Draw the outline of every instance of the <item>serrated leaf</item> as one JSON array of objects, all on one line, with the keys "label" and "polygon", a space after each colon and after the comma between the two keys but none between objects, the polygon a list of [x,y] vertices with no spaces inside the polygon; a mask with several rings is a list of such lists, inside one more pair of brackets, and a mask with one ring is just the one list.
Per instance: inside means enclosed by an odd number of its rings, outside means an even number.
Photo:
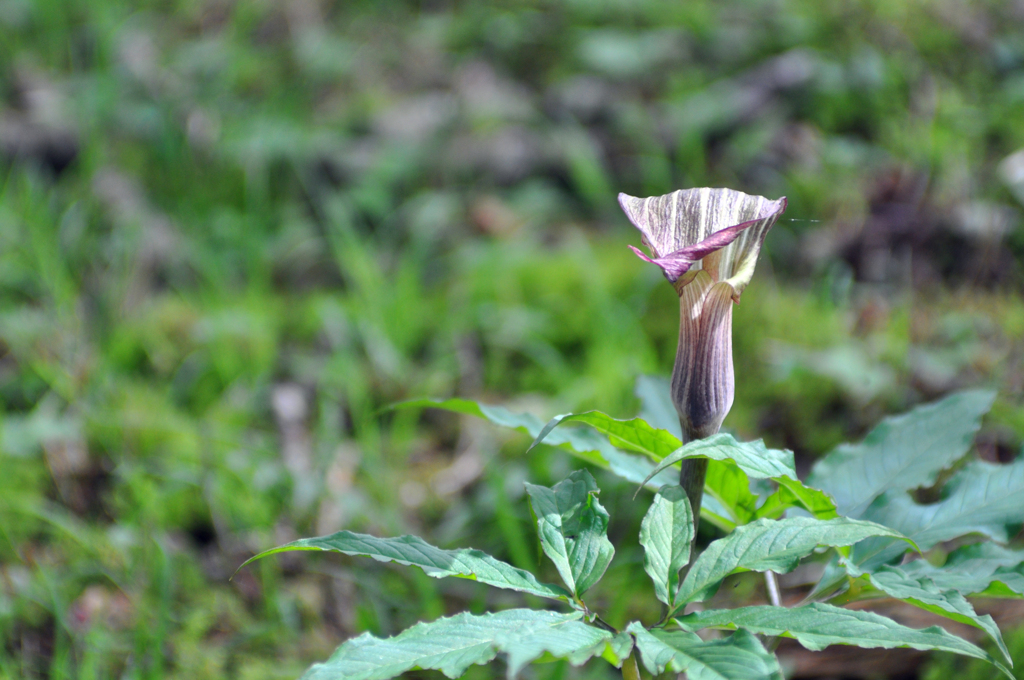
[{"label": "serrated leaf", "polygon": [[640,542],[645,551],[644,568],[653,581],[656,597],[662,602],[670,605],[679,584],[679,571],[689,562],[690,546],[694,532],[693,515],[685,492],[680,485],[662,487],[655,497],[641,524]]},{"label": "serrated leaf", "polygon": [[736,529],[732,534],[712,542],[692,564],[680,588],[673,606],[677,608],[683,604],[708,597],[715,591],[722,580],[736,569],[785,573],[795,568],[800,558],[810,554],[818,545],[836,547],[851,545],[871,536],[886,536],[899,537],[898,533],[889,528],[874,523],[842,518],[827,520],[805,517],[796,517],[777,520],[762,519]]},{"label": "serrated leaf", "polygon": [[808,485],[826,491],[835,501],[840,514],[859,518],[875,498],[886,492],[898,492],[934,484],[937,473],[966,454],[980,425],[980,419],[991,407],[995,394],[990,391],[969,391],[952,395],[938,402],[916,408],[905,414],[885,419],[859,444],[843,444],[817,462],[807,480]]},{"label": "serrated leaf", "polygon": [[820,519],[831,519],[837,517],[834,502],[822,491],[805,486],[798,480],[785,476],[773,478],[779,488],[761,503],[761,498],[751,491],[751,481],[742,469],[731,460],[710,460],[705,481],[705,502],[710,496],[729,512],[728,519],[734,526],[744,524],[763,517],[778,518],[790,507],[802,508]]},{"label": "serrated leaf", "polygon": [[1015,569],[1000,569],[993,576],[987,588],[976,593],[977,597],[1000,598],[1018,598],[1024,595],[1024,571],[1020,568]]},{"label": "serrated leaf", "polygon": [[682,442],[678,438],[667,431],[653,427],[640,417],[621,421],[596,410],[577,414],[558,415],[551,419],[538,434],[531,447],[538,445],[557,427],[564,423],[579,423],[588,425],[609,438],[612,445],[619,448],[646,455],[656,461],[664,458],[682,446]]},{"label": "serrated leaf", "polygon": [[[718,497],[710,494],[709,488],[706,484],[705,493],[700,510],[702,520],[707,521],[713,525],[726,532],[732,531],[736,527],[736,522],[733,518],[734,512],[723,504]],[[660,475],[654,479],[660,479]],[[678,482],[678,478],[674,481]]]},{"label": "serrated leaf", "polygon": [[512,679],[525,664],[545,654],[570,659],[577,664],[587,660],[580,655],[587,649],[601,654],[611,633],[581,622],[579,613],[563,614],[547,611],[515,609],[478,616],[465,613],[427,623],[419,623],[393,637],[383,639],[365,633],[342,644],[327,661],[309,667],[302,680],[384,680],[413,669],[437,669],[450,678],[459,678],[471,665],[488,663],[500,652],[508,655],[508,677]]},{"label": "serrated leaf", "polygon": [[740,442],[727,433],[719,433],[703,439],[692,441],[677,449],[662,459],[652,474],[657,474],[669,466],[688,458],[703,457],[719,461],[732,460],[749,478],[762,479],[785,477],[797,479],[794,464],[793,452],[786,450],[767,449],[762,440],[751,442]]},{"label": "serrated leaf", "polygon": [[942,567],[934,566],[924,560],[915,560],[899,567],[909,575],[929,577],[939,588],[955,590],[967,595],[987,593],[993,585],[1000,593],[996,596],[1007,597],[1018,597],[1024,595],[1024,550],[1014,550],[989,542],[984,542],[961,547],[951,553]]},{"label": "serrated leaf", "polygon": [[736,527],[737,523],[733,518],[734,514],[732,510],[725,507],[719,499],[709,494],[707,486],[706,485],[700,513],[701,519],[707,521],[726,532],[730,532]]},{"label": "serrated leaf", "polygon": [[[893,528],[915,541],[924,550],[938,543],[972,533],[980,533],[996,541],[1006,542],[1009,538],[1008,526],[1024,523],[1024,456],[1019,456],[1012,464],[1000,465],[979,461],[970,462],[955,474],[943,489],[943,499],[936,503],[924,505],[915,503],[907,493],[886,493],[876,499],[864,514],[864,518]],[[906,548],[885,541],[871,540],[853,549],[853,563],[866,572],[897,558]]]},{"label": "serrated leaf", "polygon": [[[644,483],[654,489],[677,481],[669,471],[649,477],[654,466],[651,462],[640,456],[625,453],[617,449],[605,438],[592,431],[569,428],[549,433],[544,440],[545,444],[561,448],[587,462],[608,470],[632,483]],[[502,407],[487,405],[464,399],[435,400],[419,399],[394,404],[393,408],[436,408],[481,418],[498,425],[517,430],[536,438],[544,428],[544,422],[529,413],[517,414]]]},{"label": "serrated leaf", "polygon": [[1011,464],[1000,465],[974,460],[956,473],[943,489],[943,499],[937,503],[924,505],[915,504],[907,494],[894,494],[889,503],[872,506],[872,515],[879,518],[888,526],[909,531],[920,546],[927,548],[940,542],[970,533],[981,533],[996,541],[1005,542],[1011,537],[1007,526],[1024,523],[1024,457],[1020,457]]},{"label": "serrated leaf", "polygon": [[[671,470],[664,470],[651,476],[654,464],[644,457],[623,452],[611,445],[607,439],[592,431],[571,428],[552,432],[545,437],[545,444],[563,449],[587,462],[608,470],[629,482],[643,485],[655,490],[667,484],[678,483],[678,475]],[[495,424],[517,430],[536,438],[544,427],[544,423],[531,414],[515,414],[502,407],[486,405],[463,399],[433,400],[428,399],[418,399],[395,404],[392,408],[437,408],[485,419]],[[701,518],[725,530],[731,530],[736,524],[729,518],[731,513],[713,498],[705,500],[701,508]]]},{"label": "serrated leaf", "polygon": [[621,668],[623,664],[629,656],[633,649],[634,645],[633,637],[624,631],[616,634],[606,643],[604,650],[601,655],[606,661],[617,668]]},{"label": "serrated leaf", "polygon": [[[801,507],[820,519],[829,519],[837,516],[834,501],[823,491],[808,487],[789,477],[775,478],[781,488],[769,497],[761,508],[756,508],[759,498],[750,491],[749,480],[732,461],[714,461],[709,464],[704,491],[731,513],[728,517],[722,515],[716,503],[709,504],[707,494],[701,509],[703,517],[714,513],[719,515],[712,519],[713,523],[729,531],[737,524],[744,524],[760,517],[778,518],[788,507]],[[640,417],[654,427],[668,432],[678,439],[680,435],[678,415],[671,400],[669,378],[649,376],[638,376],[634,392],[642,404]]]},{"label": "serrated leaf", "polygon": [[1009,677],[1013,677],[1005,667],[976,645],[951,634],[937,626],[919,630],[904,626],[886,617],[870,612],[845,609],[822,603],[814,603],[794,608],[775,607],[766,605],[698,612],[676,619],[680,625],[691,630],[710,627],[730,629],[739,628],[766,635],[792,637],[807,649],[818,651],[832,644],[846,644],[869,648],[885,648],[908,647],[921,650],[936,650],[952,652],[985,660],[995,665]]},{"label": "serrated leaf", "polygon": [[884,565],[873,572],[865,574],[853,567],[849,566],[851,577],[866,577],[874,588],[892,597],[909,602],[925,610],[980,629],[992,638],[1011,667],[1013,663],[997,625],[990,615],[979,616],[972,606],[959,591],[939,587],[933,579],[923,575],[910,575],[899,567]]},{"label": "serrated leaf", "polygon": [[267,556],[288,551],[326,551],[355,556],[368,556],[378,561],[391,562],[421,568],[426,574],[434,578],[455,577],[472,579],[489,585],[572,603],[571,594],[558,586],[540,583],[531,573],[508,564],[481,551],[472,549],[444,550],[429,544],[417,536],[404,536],[393,538],[382,538],[343,530],[328,536],[302,539],[262,552],[246,561],[242,566]]},{"label": "serrated leaf", "polygon": [[731,460],[720,461],[711,460],[708,464],[705,480],[705,503],[710,498],[715,500],[728,513],[727,518],[733,526],[749,523],[755,515],[759,497],[751,492],[749,477]]},{"label": "serrated leaf", "polygon": [[798,481],[785,477],[775,479],[779,485],[778,489],[766,499],[764,503],[756,510],[755,517],[777,518],[787,509],[791,507],[800,507],[820,519],[832,519],[839,516],[834,500],[825,492],[805,485]]},{"label": "serrated leaf", "polygon": [[609,516],[597,499],[598,490],[596,482],[587,470],[578,470],[551,488],[530,484],[526,485],[530,503],[537,522],[543,550],[554,563],[565,583],[577,598],[596,583],[603,575],[616,551],[606,536]]},{"label": "serrated leaf", "polygon": [[634,393],[641,401],[641,410],[640,417],[656,428],[666,430],[678,439],[682,437],[678,414],[672,401],[670,387],[670,379],[666,377],[647,376],[642,375],[637,377]]},{"label": "serrated leaf", "polygon": [[781,670],[775,656],[766,650],[754,636],[742,630],[725,639],[703,641],[695,634],[685,631],[648,630],[635,621],[626,630],[634,636],[645,668],[654,676],[667,670],[686,673],[688,680],[781,680]]},{"label": "serrated leaf", "polygon": [[821,601],[835,596],[846,591],[851,580],[845,567],[839,562],[844,556],[836,554],[825,563],[822,575],[817,583],[808,595],[808,599]]},{"label": "serrated leaf", "polygon": [[1008,567],[1016,567],[1024,563],[1024,550],[1016,550],[991,542],[982,542],[963,546],[948,554],[943,568],[974,572],[991,572],[999,568]]},{"label": "serrated leaf", "polygon": [[706,490],[730,512],[732,523],[745,524],[761,515],[755,510],[759,498],[749,491],[749,478],[777,478],[783,489],[773,497],[773,506],[768,510],[778,516],[787,507],[799,505],[821,518],[833,518],[837,516],[834,503],[823,491],[806,487],[796,479],[792,452],[768,449],[761,440],[753,442],[739,442],[729,434],[723,433],[683,446],[675,436],[664,430],[655,428],[640,418],[618,420],[598,411],[556,416],[542,430],[531,446],[539,445],[559,424],[576,422],[588,425],[609,438],[612,445],[662,461],[650,474],[655,475],[687,457],[705,456],[714,461],[706,480]]}]

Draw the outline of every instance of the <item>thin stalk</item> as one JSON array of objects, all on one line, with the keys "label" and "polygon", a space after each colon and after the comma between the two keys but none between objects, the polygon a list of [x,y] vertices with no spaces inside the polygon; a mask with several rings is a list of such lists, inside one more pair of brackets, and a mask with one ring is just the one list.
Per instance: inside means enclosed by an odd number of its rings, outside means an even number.
[{"label": "thin stalk", "polygon": [[691,458],[681,461],[680,484],[684,490],[689,501],[694,520],[694,539],[699,526],[700,512],[708,463],[708,458]]},{"label": "thin stalk", "polygon": [[[697,459],[685,459],[681,461],[680,484],[686,494],[691,507],[693,518],[693,534],[690,545],[690,552],[691,558],[690,563],[684,569],[684,575],[692,565],[696,549],[696,541],[700,518],[700,512],[708,463],[708,459],[704,458]],[[669,607],[666,615],[659,621],[660,625],[675,615],[680,610]],[[684,444],[688,441],[684,425],[683,434]]]},{"label": "thin stalk", "polygon": [[[767,592],[770,601],[773,606],[782,607],[781,595],[776,575],[773,571],[766,571],[764,574]],[[763,640],[764,646],[773,653],[778,646],[779,640],[778,636],[766,636]]]},{"label": "thin stalk", "polygon": [[[691,556],[693,555],[696,543],[697,531],[699,527],[700,513],[708,464],[708,458],[690,458],[681,461],[680,482],[689,502],[693,517],[694,529],[690,548]],[[687,423],[680,417],[682,443],[687,445],[693,438],[688,431]]]},{"label": "thin stalk", "polygon": [[594,623],[598,626],[614,634],[618,634],[619,631],[601,618],[600,615],[595,615]]},{"label": "thin stalk", "polygon": [[766,571],[764,574],[767,592],[772,605],[778,607],[782,606],[781,597],[778,583],[774,572],[770,571]]},{"label": "thin stalk", "polygon": [[641,680],[636,659],[636,653],[635,651],[623,662],[622,669],[622,675],[624,680]]}]

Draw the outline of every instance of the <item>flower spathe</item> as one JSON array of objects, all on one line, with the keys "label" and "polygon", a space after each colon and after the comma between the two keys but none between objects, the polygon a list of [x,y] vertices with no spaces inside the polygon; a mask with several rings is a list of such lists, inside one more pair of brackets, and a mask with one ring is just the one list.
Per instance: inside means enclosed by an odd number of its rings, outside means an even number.
[{"label": "flower spathe", "polygon": [[651,251],[650,257],[633,247],[639,257],[660,267],[679,295],[681,316],[679,342],[672,380],[672,399],[679,416],[685,441],[704,438],[718,431],[733,402],[735,390],[731,337],[732,307],[751,279],[764,237],[786,208],[786,198],[773,200],[728,189],[699,188],[678,191],[661,196],[642,198],[619,194],[619,202],[630,221],[641,231],[644,243]]}]

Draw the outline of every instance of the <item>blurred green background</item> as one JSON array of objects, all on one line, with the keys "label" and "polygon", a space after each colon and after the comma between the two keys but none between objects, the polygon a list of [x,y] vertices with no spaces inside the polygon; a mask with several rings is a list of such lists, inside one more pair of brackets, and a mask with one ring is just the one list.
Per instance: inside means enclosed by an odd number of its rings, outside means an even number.
[{"label": "blurred green background", "polygon": [[[542,416],[593,407],[621,418],[637,414],[636,377],[670,373],[678,328],[677,298],[658,271],[627,251],[640,238],[615,205],[618,190],[643,196],[694,186],[724,186],[789,200],[734,318],[737,401],[726,428],[795,451],[801,468],[839,442],[859,438],[882,417],[963,387],[990,386],[1000,394],[976,442],[981,457],[1006,462],[1020,450],[1024,429],[1024,3],[1013,1],[897,0],[551,0],[535,2],[442,2],[1,0],[0,19],[0,678],[290,678],[361,630],[390,635],[422,618],[522,604],[523,599],[368,561],[298,553],[264,561],[228,577],[252,553],[297,537],[349,529],[386,535],[416,532],[445,547],[476,546],[525,568],[539,566],[521,482],[554,483],[579,463],[485,424],[434,412],[386,412],[384,406],[409,397],[462,395]],[[646,502],[608,475],[599,476],[619,553],[592,601],[614,623],[657,616],[635,539]],[[988,670],[893,653],[875,677],[990,677]],[[550,663],[527,671],[540,679],[616,677],[600,661],[583,670]],[[734,597],[764,601],[754,581]],[[499,677],[498,665],[470,671],[473,678]],[[1024,660],[1024,635],[1009,635]]]}]

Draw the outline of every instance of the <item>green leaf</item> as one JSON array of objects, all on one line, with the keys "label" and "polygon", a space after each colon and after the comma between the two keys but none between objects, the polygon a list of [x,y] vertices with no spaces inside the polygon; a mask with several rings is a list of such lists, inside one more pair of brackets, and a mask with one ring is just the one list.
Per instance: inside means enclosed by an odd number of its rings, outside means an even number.
[{"label": "green leaf", "polygon": [[[654,465],[641,457],[625,453],[617,449],[605,438],[592,431],[571,428],[548,433],[543,443],[561,448],[587,462],[609,470],[629,482],[648,485],[655,490],[666,484],[676,483],[677,479],[669,471],[649,477]],[[461,399],[435,400],[419,399],[394,404],[393,408],[437,408],[485,419],[495,424],[514,429],[537,438],[546,425],[532,414],[516,414],[502,407],[485,405],[473,401]]]},{"label": "green leaf", "polygon": [[822,575],[817,583],[808,595],[808,599],[821,601],[838,595],[846,591],[851,581],[847,570],[839,560],[845,556],[836,554],[825,563]]},{"label": "green leaf", "polygon": [[[572,428],[555,430],[544,437],[544,443],[564,450],[592,464],[610,471],[630,482],[646,485],[654,490],[667,484],[675,484],[680,478],[670,470],[663,470],[651,476],[654,465],[646,459],[615,449],[607,439],[596,432]],[[439,409],[473,416],[526,433],[536,438],[544,428],[544,422],[529,414],[515,414],[501,407],[491,407],[466,399],[417,399],[398,403],[391,408],[398,409]],[[730,530],[736,525],[733,508],[724,508],[718,498],[729,498],[729,493],[722,494],[719,489],[711,485],[717,477],[709,469],[708,480],[708,493],[712,495],[700,507],[700,517],[723,529]],[[746,490],[745,500],[755,504],[758,498]]]},{"label": "green leaf", "polygon": [[537,436],[530,448],[540,444],[559,424],[576,422],[588,425],[609,438],[613,446],[646,455],[655,460],[661,460],[682,446],[682,442],[667,431],[654,428],[641,418],[634,418],[627,420],[618,420],[596,410],[577,414],[569,414],[554,416],[544,427]]},{"label": "green leaf", "polygon": [[[761,440],[754,442],[739,442],[729,434],[723,433],[682,446],[678,438],[664,430],[654,428],[642,419],[617,420],[597,410],[579,414],[556,416],[543,428],[531,446],[539,445],[559,424],[571,422],[587,424],[608,438],[614,446],[645,455],[662,463],[650,474],[657,474],[685,458],[704,456],[717,462],[710,467],[705,489],[730,512],[732,523],[744,524],[759,516],[779,515],[788,507],[799,505],[821,518],[837,517],[834,504],[824,492],[806,487],[796,479],[792,452],[768,449]],[[773,497],[773,503],[764,514],[756,512],[758,497],[749,491],[749,478],[777,478],[783,489]]]},{"label": "green leaf", "polygon": [[617,668],[621,668],[624,661],[628,658],[634,647],[634,641],[632,636],[624,631],[616,634],[611,639],[607,641],[605,648],[601,656],[609,663]]},{"label": "green leaf", "polygon": [[450,678],[459,678],[471,665],[488,663],[500,652],[508,655],[508,678],[514,677],[523,666],[545,654],[565,658],[578,665],[594,654],[601,654],[612,634],[579,621],[581,613],[562,614],[548,611],[514,609],[478,616],[465,613],[427,623],[419,623],[393,637],[382,639],[365,633],[342,644],[326,662],[312,665],[303,676],[303,680],[384,680],[414,669],[437,669]]},{"label": "green leaf", "polygon": [[775,518],[780,516],[788,507],[800,507],[820,519],[833,519],[839,516],[834,500],[826,493],[818,489],[806,486],[802,483],[787,477],[776,478],[779,488],[756,510],[755,517],[766,517]]},{"label": "green leaf", "polygon": [[[1016,567],[1024,563],[1024,550],[1016,550],[990,542],[981,542],[960,547],[949,554],[942,569],[955,569],[975,573],[984,571],[989,572],[1005,567]],[[922,562],[923,565],[931,566],[926,562]],[[911,565],[918,564],[914,561]]]},{"label": "green leaf", "polygon": [[792,451],[767,449],[762,440],[751,442],[740,442],[727,433],[719,433],[706,438],[690,442],[672,452],[659,463],[652,474],[657,474],[666,468],[687,458],[702,457],[720,461],[731,460],[750,478],[763,479],[785,477],[797,479]]},{"label": "green leaf", "polygon": [[808,649],[818,651],[832,644],[846,644],[869,648],[885,648],[908,647],[921,650],[936,650],[952,652],[985,660],[995,665],[1009,677],[1013,677],[1005,667],[980,648],[935,626],[920,630],[905,627],[886,617],[870,612],[844,609],[823,603],[815,603],[789,609],[765,605],[698,612],[676,619],[680,625],[691,630],[710,627],[731,629],[742,628],[758,634],[791,637]]},{"label": "green leaf", "polygon": [[644,568],[653,581],[656,597],[662,602],[670,605],[679,584],[679,570],[689,562],[690,546],[694,532],[693,517],[689,502],[681,485],[663,487],[657,494],[641,524],[640,542],[645,551]]},{"label": "green leaf", "polygon": [[[736,521],[732,518],[735,514],[733,510],[723,505],[718,496],[710,493],[709,487],[706,483],[705,492],[700,510],[701,518],[726,532],[732,531],[736,525]],[[654,479],[660,479],[660,475]],[[677,478],[674,482],[679,482]]]},{"label": "green leaf", "polygon": [[[611,445],[608,440],[595,432],[572,428],[550,432],[544,439],[545,444],[561,448],[589,463],[608,470],[629,482],[644,485],[655,490],[667,484],[678,483],[678,475],[669,470],[664,470],[651,476],[654,464],[645,458],[623,452]],[[421,399],[394,404],[393,408],[438,408],[485,419],[499,425],[515,429],[536,438],[544,427],[544,423],[530,414],[515,414],[501,407],[485,405],[462,399],[437,400]],[[730,512],[713,497],[705,501],[701,508],[701,517],[724,530],[731,530],[736,524],[729,519]]]},{"label": "green leaf", "polygon": [[708,466],[705,479],[705,503],[709,497],[717,501],[728,514],[725,519],[731,522],[732,528],[739,524],[747,524],[755,518],[759,497],[750,491],[750,481],[746,474],[731,460],[720,461],[710,460]]},{"label": "green leaf", "polygon": [[1010,539],[1009,525],[1017,525],[1024,521],[1024,457],[1020,457],[1012,464],[1000,465],[974,460],[956,473],[943,490],[943,499],[937,503],[925,505],[916,504],[907,494],[892,494],[890,502],[872,506],[870,514],[886,524],[913,536],[915,541],[924,548],[970,533],[981,533],[996,541],[1004,542]]},{"label": "green leaf", "polygon": [[[712,461],[709,466],[704,490],[731,512],[731,518],[720,516],[715,524],[729,530],[737,523],[744,524],[760,517],[778,518],[788,507],[801,507],[820,519],[829,519],[837,517],[834,501],[823,491],[808,487],[789,476],[777,477],[780,489],[770,496],[762,507],[755,510],[759,498],[750,492],[749,480],[732,461]],[[677,439],[681,436],[678,415],[671,400],[669,379],[650,376],[638,376],[634,393],[643,402],[640,417],[655,428],[667,431]],[[716,510],[713,505],[709,506],[706,498],[701,513],[707,515]]]},{"label": "green leaf", "polygon": [[262,552],[246,561],[242,566],[267,556],[288,551],[327,551],[356,556],[367,556],[379,561],[418,567],[433,578],[456,577],[471,579],[497,587],[568,602],[572,601],[570,593],[558,586],[540,583],[530,572],[516,568],[481,551],[472,549],[444,550],[431,545],[416,536],[403,536],[395,538],[382,538],[346,531],[341,531],[328,536],[302,539]]},{"label": "green leaf", "polygon": [[754,636],[742,630],[725,639],[705,641],[693,633],[686,631],[647,630],[637,621],[627,627],[627,632],[633,634],[644,665],[653,676],[668,670],[686,673],[688,680],[781,680],[781,670],[775,656],[766,650]]},{"label": "green leaf", "polygon": [[[924,550],[938,543],[972,533],[980,533],[996,541],[1006,542],[1010,536],[1008,526],[1024,523],[1024,456],[1020,456],[1011,464],[999,465],[973,460],[956,473],[943,489],[943,499],[937,503],[922,505],[915,503],[907,493],[884,493],[865,511],[864,518],[893,528],[911,539]],[[871,540],[853,549],[853,563],[867,572],[901,555],[906,548],[885,541]]]},{"label": "green leaf", "polygon": [[[987,541],[962,547],[950,553],[944,565],[937,567],[924,560],[915,560],[899,567],[909,575],[930,578],[939,588],[959,591],[965,595],[988,594],[1004,597],[1018,597],[1024,595],[1024,550],[1013,550]],[[993,587],[997,592],[987,593]]]},{"label": "green leaf", "polygon": [[1015,570],[1001,570],[997,571],[990,583],[989,587],[984,590],[977,593],[977,597],[1000,598],[1018,598],[1024,595],[1024,572],[1019,568]]},{"label": "green leaf", "polygon": [[955,590],[941,588],[928,576],[907,574],[904,570],[898,567],[884,565],[873,573],[863,574],[854,567],[849,566],[851,577],[866,577],[874,587],[892,597],[906,601],[928,611],[980,629],[986,633],[993,639],[1007,661],[1012,667],[1013,663],[997,625],[990,615],[979,616],[972,606],[961,593]]},{"label": "green leaf", "polygon": [[967,452],[979,427],[980,419],[991,407],[995,394],[990,391],[969,391],[952,395],[936,403],[919,407],[905,414],[885,419],[859,444],[842,444],[816,464],[807,480],[807,485],[824,490],[834,498],[840,514],[859,518],[875,498],[886,492],[892,493],[934,484],[938,472],[949,466]]},{"label": "green leaf", "polygon": [[710,460],[705,481],[705,501],[709,495],[730,513],[728,519],[733,525],[746,524],[761,517],[778,518],[790,507],[801,507],[820,519],[832,519],[837,517],[834,502],[822,491],[804,486],[800,481],[787,476],[772,478],[780,486],[775,492],[770,494],[758,508],[760,497],[752,492],[750,480],[740,467],[731,460]]},{"label": "green leaf", "polygon": [[642,402],[640,417],[656,428],[666,430],[678,439],[682,438],[678,414],[672,401],[670,379],[666,377],[647,376],[643,375],[637,377],[634,393]]},{"label": "green leaf", "polygon": [[614,554],[614,548],[606,535],[609,516],[597,499],[599,491],[592,475],[587,470],[578,470],[552,488],[527,483],[526,487],[532,510],[536,517],[543,550],[555,564],[563,580],[577,598],[602,578]]},{"label": "green leaf", "polygon": [[874,523],[842,518],[823,520],[806,517],[795,517],[778,520],[762,519],[736,529],[732,534],[712,542],[692,564],[673,604],[677,608],[685,603],[709,597],[717,588],[719,583],[735,569],[742,569],[785,573],[795,568],[799,560],[820,545],[836,547],[851,545],[870,536],[886,536],[899,537],[898,533],[889,528]]}]

